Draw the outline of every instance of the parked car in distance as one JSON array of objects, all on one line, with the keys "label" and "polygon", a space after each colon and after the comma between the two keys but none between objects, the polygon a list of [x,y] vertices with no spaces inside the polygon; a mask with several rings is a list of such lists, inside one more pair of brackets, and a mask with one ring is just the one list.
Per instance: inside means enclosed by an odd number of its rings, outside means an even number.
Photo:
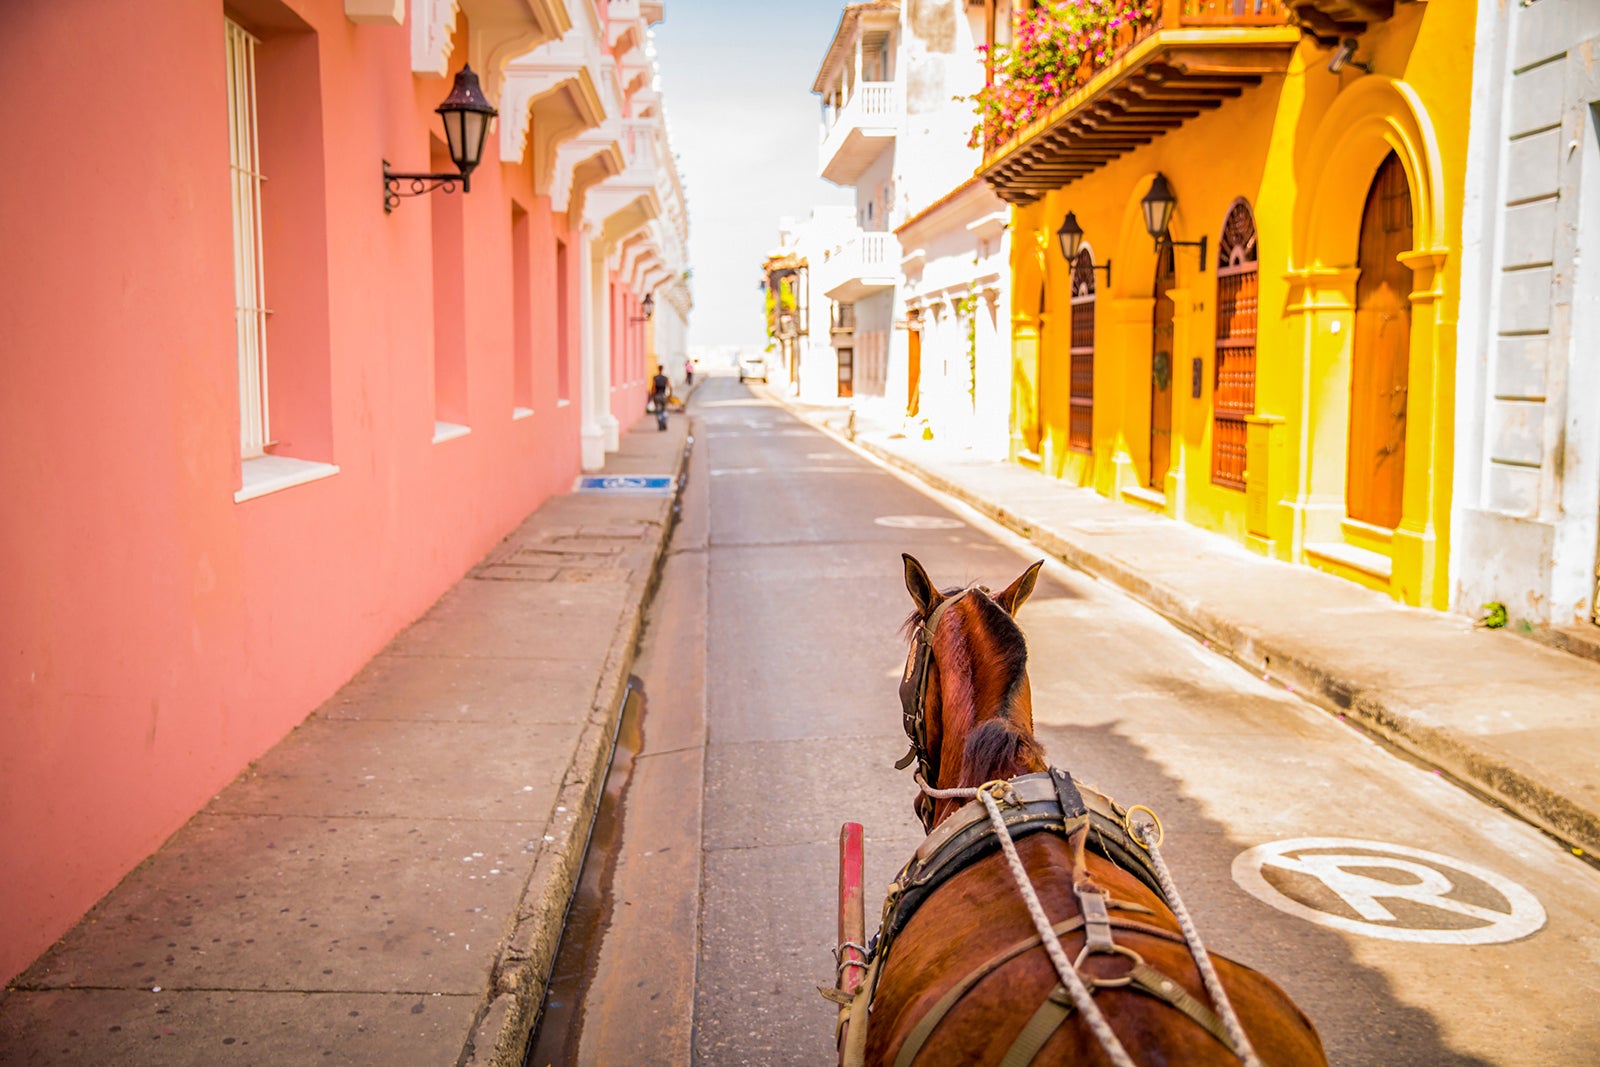
[{"label": "parked car in distance", "polygon": [[758,379],[765,382],[767,378],[766,358],[763,353],[742,353],[738,359],[739,378],[741,382],[751,379]]}]

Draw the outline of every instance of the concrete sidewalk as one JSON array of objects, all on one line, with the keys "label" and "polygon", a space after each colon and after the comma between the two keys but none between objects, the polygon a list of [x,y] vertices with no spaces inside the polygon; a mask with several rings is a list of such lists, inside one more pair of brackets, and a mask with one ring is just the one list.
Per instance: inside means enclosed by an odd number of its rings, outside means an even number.
[{"label": "concrete sidewalk", "polygon": [[769,395],[809,422],[857,446],[1021,534],[1048,553],[1122,589],[1247,668],[1316,702],[1499,803],[1584,853],[1600,855],[1600,665],[1503,631],[1482,630],[1463,617],[1401,606],[1387,597],[1322,572],[1263,558],[1229,539],[1002,460],[982,460],[956,447],[904,436],[843,406],[800,404],[771,389]]},{"label": "concrete sidewalk", "polygon": [[[542,996],[609,759],[646,602],[671,528],[677,489],[667,493],[575,493],[549,500],[322,707],[230,785],[110,893],[0,997],[0,1062],[7,1064],[520,1064]],[[647,415],[628,433],[602,473],[681,475],[688,419],[676,415],[662,434]]]}]

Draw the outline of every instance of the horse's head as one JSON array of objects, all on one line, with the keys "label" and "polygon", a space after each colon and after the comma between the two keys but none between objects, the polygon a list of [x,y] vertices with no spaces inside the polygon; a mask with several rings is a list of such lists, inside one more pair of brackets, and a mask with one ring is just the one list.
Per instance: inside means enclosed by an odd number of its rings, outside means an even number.
[{"label": "horse's head", "polygon": [[[1033,589],[1043,560],[1036,562],[998,595],[978,585],[937,590],[916,558],[903,553],[907,587],[916,606],[905,625],[912,644],[900,689],[905,725],[913,750],[896,766],[905,767],[913,758],[928,785],[938,788],[973,787],[991,780],[1046,769],[1043,751],[1033,736],[1030,689],[1026,672],[1026,643],[1013,617]],[[918,796],[917,814],[929,830],[962,802]]]}]

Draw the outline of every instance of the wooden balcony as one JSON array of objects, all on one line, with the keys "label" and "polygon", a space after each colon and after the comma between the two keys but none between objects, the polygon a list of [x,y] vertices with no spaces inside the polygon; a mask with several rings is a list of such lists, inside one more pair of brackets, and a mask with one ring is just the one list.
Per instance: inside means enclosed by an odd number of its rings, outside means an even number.
[{"label": "wooden balcony", "polygon": [[1360,34],[1374,23],[1385,21],[1392,16],[1395,0],[1286,0],[1297,22],[1307,31],[1318,37],[1325,44],[1332,44],[1341,38]]},{"label": "wooden balcony", "polygon": [[1043,117],[986,156],[979,173],[1007,202],[1020,205],[1034,202],[1051,189],[1060,188],[1257,85],[1266,77],[1285,72],[1302,34],[1290,19],[1291,0],[1153,0],[1150,19],[1118,29],[1115,48],[1104,62],[1081,66],[1073,88]]}]

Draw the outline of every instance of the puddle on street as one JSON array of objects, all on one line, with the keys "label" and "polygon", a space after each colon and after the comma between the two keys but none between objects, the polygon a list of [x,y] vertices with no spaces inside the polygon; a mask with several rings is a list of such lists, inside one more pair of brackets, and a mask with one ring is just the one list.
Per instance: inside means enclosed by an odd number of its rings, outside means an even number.
[{"label": "puddle on street", "polygon": [[582,1034],[584,1000],[596,969],[605,931],[609,928],[614,902],[612,893],[626,793],[642,741],[642,723],[646,701],[639,678],[631,676],[619,723],[615,746],[572,901],[565,920],[562,936],[524,1067],[545,1067],[576,1063]]}]

